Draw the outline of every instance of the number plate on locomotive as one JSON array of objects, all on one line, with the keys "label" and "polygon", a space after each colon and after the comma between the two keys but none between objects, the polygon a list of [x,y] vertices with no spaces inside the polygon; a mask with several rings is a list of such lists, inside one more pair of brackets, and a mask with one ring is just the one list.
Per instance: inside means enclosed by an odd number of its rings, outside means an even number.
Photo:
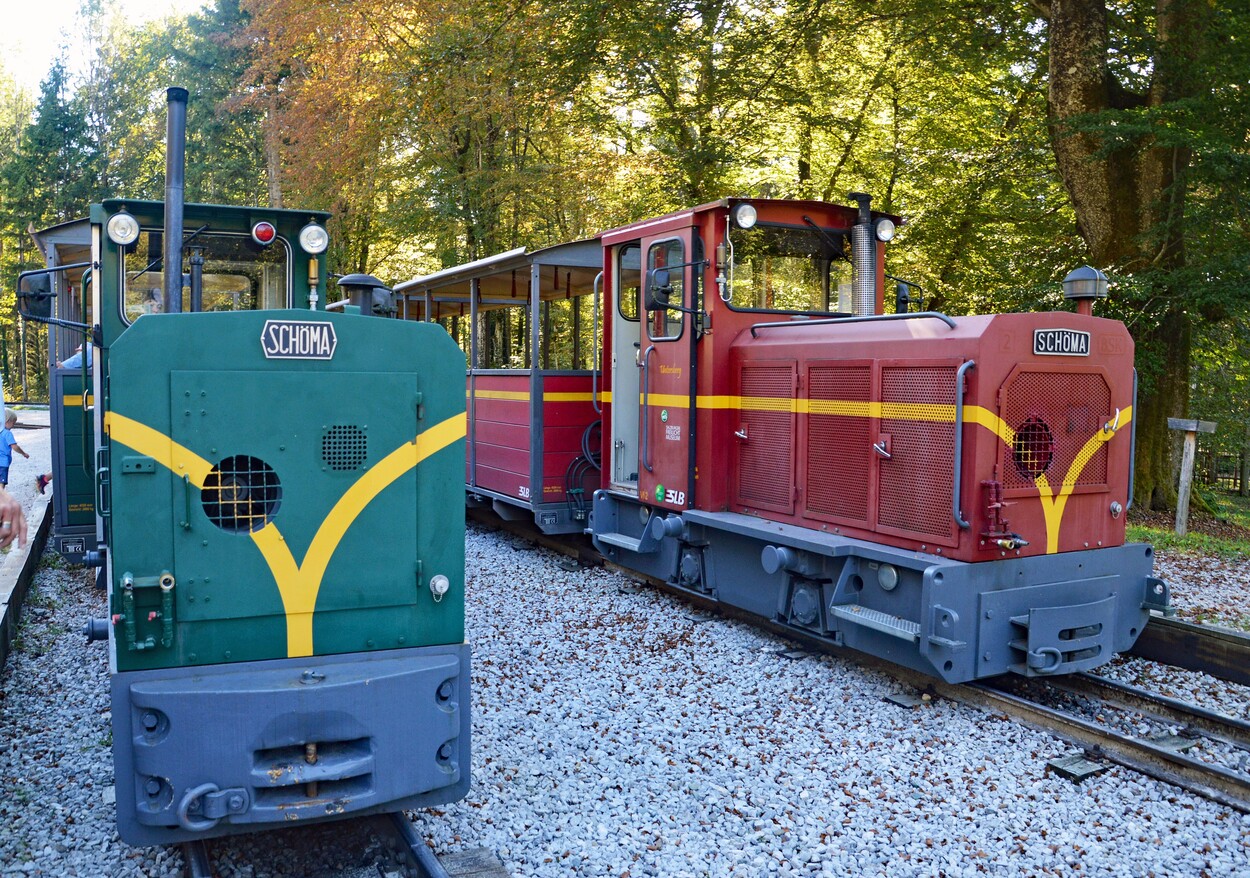
[{"label": "number plate on locomotive", "polygon": [[1089,356],[1090,350],[1090,333],[1065,329],[1036,329],[1034,333],[1033,351],[1035,355],[1050,355]]},{"label": "number plate on locomotive", "polygon": [[261,339],[264,356],[270,359],[294,359],[331,360],[338,342],[334,326],[331,322],[311,321],[267,320],[264,326]]}]

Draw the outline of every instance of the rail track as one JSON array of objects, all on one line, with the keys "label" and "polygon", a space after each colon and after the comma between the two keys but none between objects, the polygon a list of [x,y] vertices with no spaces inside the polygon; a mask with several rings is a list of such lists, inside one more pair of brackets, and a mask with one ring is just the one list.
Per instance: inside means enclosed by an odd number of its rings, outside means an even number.
[{"label": "rail track", "polygon": [[[401,812],[369,817],[364,817],[342,823],[343,835],[366,845],[359,861],[341,873],[344,878],[468,878],[509,878],[494,856],[483,851],[467,851],[448,858],[446,865],[438,859],[422,839],[409,819]],[[210,842],[197,841],[181,845],[185,878],[215,878]]]},{"label": "rail track", "polygon": [[[1250,813],[1250,723],[1089,674],[1071,675],[1056,681],[1007,680],[1000,684],[950,684],[871,656],[838,648],[789,627],[759,619],[657,580],[649,583],[704,610],[750,621],[811,651],[834,654],[888,674],[918,691],[979,707],[1056,736],[1082,751],[1074,761],[1084,764],[1070,771],[1057,759],[1054,768],[1078,779],[1110,762],[1179,787],[1245,813]],[[1250,682],[1250,665],[1244,664],[1250,639],[1226,631],[1155,618],[1147,630],[1157,625],[1166,633],[1147,639],[1142,657],[1192,670],[1200,670],[1232,682]],[[1123,733],[1101,722],[1052,706],[1066,697],[1094,698],[1108,710],[1127,712],[1153,724],[1179,727],[1180,733],[1142,736]],[[488,527],[500,528],[518,537],[577,559],[582,564],[608,563],[582,539],[565,540],[543,535],[524,522],[506,521],[485,510],[473,510],[470,516]],[[1204,759],[1203,740],[1212,742],[1237,757],[1235,767]],[[621,570],[632,578],[639,578],[635,572]]]},{"label": "rail track", "polygon": [[1128,654],[1189,670],[1202,672],[1229,682],[1250,686],[1250,636],[1232,630],[1166,618],[1154,613],[1151,620]]}]

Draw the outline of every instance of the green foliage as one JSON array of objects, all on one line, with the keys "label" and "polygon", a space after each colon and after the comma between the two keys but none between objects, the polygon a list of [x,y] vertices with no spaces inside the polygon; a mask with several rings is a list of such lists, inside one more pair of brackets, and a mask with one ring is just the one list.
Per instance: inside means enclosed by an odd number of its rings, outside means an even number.
[{"label": "green foliage", "polygon": [[[101,194],[159,198],[163,187],[164,87],[189,86],[187,195],[194,200],[332,209],[332,272],[365,271],[393,280],[517,246],[539,247],[730,194],[843,200],[849,191],[871,192],[876,207],[906,218],[888,254],[887,271],[918,284],[928,308],[963,313],[1065,308],[1059,284],[1071,267],[1098,260],[1112,278],[1112,297],[1098,313],[1124,320],[1137,337],[1143,400],[1188,383],[1192,413],[1220,422],[1219,447],[1232,452],[1246,441],[1250,306],[1250,96],[1243,84],[1250,65],[1250,5],[1241,0],[1167,6],[1143,3],[903,0],[885,7],[852,0],[799,0],[783,5],[744,0],[554,0],[543,5],[471,0],[455,5],[396,0],[312,4],[299,0],[212,0],[196,15],[135,26],[112,0],[90,0],[84,12],[88,64],[79,80],[56,67],[34,103],[0,78],[0,277],[8,290],[18,265],[36,262],[25,228],[75,216]],[[1107,41],[1085,47],[1105,87],[1103,104],[1061,117],[1054,88],[1072,71],[1049,69],[1059,25],[1089,11],[1106,11]],[[1098,225],[1056,151],[1078,140],[1087,144],[1087,163],[1112,169],[1105,179],[1126,187],[1118,221]],[[0,315],[10,381],[22,349],[37,373],[39,343]],[[1143,432],[1143,447],[1164,454],[1168,438]]]}]

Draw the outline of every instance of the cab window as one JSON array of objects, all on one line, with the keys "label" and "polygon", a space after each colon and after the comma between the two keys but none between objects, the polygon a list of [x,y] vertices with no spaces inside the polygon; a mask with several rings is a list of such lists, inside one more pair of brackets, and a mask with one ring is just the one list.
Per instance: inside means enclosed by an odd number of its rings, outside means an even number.
[{"label": "cab window", "polygon": [[[648,251],[646,284],[654,284],[661,275],[666,275],[666,286],[667,302],[679,307],[685,306],[684,284],[685,262],[684,244],[679,238],[652,243]],[[685,313],[675,308],[658,308],[648,313],[648,332],[651,340],[675,339],[681,336]]]},{"label": "cab window", "polygon": [[761,224],[748,230],[733,229],[728,237],[732,246],[731,281],[731,306],[736,309],[807,313],[816,312],[850,312],[851,265],[844,254],[850,255],[845,233],[838,230],[825,230],[823,235],[814,229]]},{"label": "cab window", "polygon": [[[249,236],[203,233],[189,241],[184,252],[184,268],[188,269],[192,250],[198,249],[203,258],[202,310],[207,311],[229,311],[285,308],[290,307],[288,297],[289,253],[284,241],[280,240],[267,247],[259,247]],[[164,282],[162,241],[163,233],[157,230],[143,231],[125,255],[123,267],[123,306],[125,320],[131,322],[142,315],[162,311]],[[189,309],[189,275],[184,274],[182,308]]]}]

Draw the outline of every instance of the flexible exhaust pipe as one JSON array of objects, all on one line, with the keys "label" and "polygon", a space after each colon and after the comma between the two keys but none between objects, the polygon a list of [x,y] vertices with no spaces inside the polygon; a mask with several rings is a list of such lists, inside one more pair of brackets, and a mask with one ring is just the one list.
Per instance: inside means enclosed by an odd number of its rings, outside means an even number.
[{"label": "flexible exhaust pipe", "polygon": [[166,178],[164,209],[163,304],[165,313],[176,313],[182,311],[182,251],[184,224],[184,191],[186,126],[188,91],[180,87],[169,87],[167,91],[168,110],[167,115]]}]

